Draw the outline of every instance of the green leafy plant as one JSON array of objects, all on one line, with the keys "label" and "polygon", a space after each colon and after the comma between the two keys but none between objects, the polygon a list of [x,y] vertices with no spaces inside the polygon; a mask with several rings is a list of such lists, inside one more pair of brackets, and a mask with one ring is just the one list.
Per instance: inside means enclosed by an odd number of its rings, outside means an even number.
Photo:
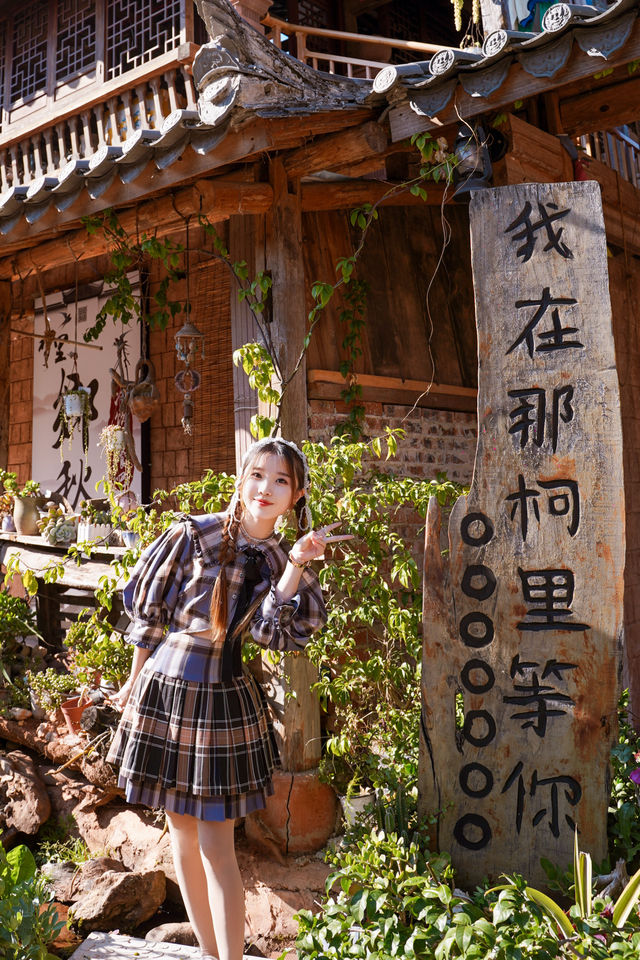
[{"label": "green leafy plant", "polygon": [[65,923],[59,919],[54,907],[46,902],[48,898],[44,881],[39,876],[34,858],[27,846],[18,846],[6,853],[0,844],[0,956],[5,960],[57,960],[48,950],[48,945],[57,937]]},{"label": "green leafy plant", "polygon": [[21,598],[11,595],[6,589],[0,589],[0,688],[10,685],[25,671],[25,664],[30,658],[31,654],[29,649],[21,642],[24,637],[31,636],[40,637],[36,624],[35,614],[30,608],[27,602]]},{"label": "green leafy plant", "polygon": [[78,678],[67,672],[62,674],[51,667],[37,672],[28,671],[26,675],[27,684],[38,702],[44,710],[55,710],[77,690],[79,685]]},{"label": "green leafy plant", "polygon": [[608,814],[608,834],[611,863],[621,858],[634,865],[640,866],[640,809],[639,784],[633,780],[634,771],[640,767],[640,738],[630,723],[628,711],[629,707],[629,690],[624,690],[621,695],[618,708],[618,742],[613,749],[611,755],[612,782]]}]

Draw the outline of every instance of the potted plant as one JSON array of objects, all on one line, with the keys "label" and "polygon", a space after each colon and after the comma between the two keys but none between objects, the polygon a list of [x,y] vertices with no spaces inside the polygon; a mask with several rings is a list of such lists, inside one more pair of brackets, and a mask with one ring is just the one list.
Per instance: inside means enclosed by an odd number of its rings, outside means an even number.
[{"label": "potted plant", "polygon": [[[79,386],[65,392],[62,396],[62,402],[60,408],[60,414],[64,428],[64,435],[68,436],[69,447],[71,447],[73,435],[78,426],[81,430],[83,450],[86,458],[88,451],[89,421],[91,409],[89,388]],[[60,453],[62,458],[63,444],[60,443]]]},{"label": "potted plant", "polygon": [[67,545],[75,539],[77,530],[77,518],[71,514],[67,514],[62,507],[51,502],[47,504],[48,513],[38,521],[38,528],[42,537],[51,545]]},{"label": "potted plant", "polygon": [[19,490],[15,474],[3,477],[4,488],[13,498],[13,520],[17,533],[22,536],[34,536],[38,534],[37,522],[39,518],[39,513],[36,499],[39,493],[40,486],[38,481],[28,480],[23,487]]},{"label": "potted plant", "polygon": [[77,536],[78,542],[99,541],[107,543],[112,532],[111,513],[103,499],[95,504],[85,499],[81,504],[80,519],[78,525]]},{"label": "potted plant", "polygon": [[13,520],[14,497],[10,492],[6,491],[0,495],[0,528],[6,532],[15,532],[15,524]]}]

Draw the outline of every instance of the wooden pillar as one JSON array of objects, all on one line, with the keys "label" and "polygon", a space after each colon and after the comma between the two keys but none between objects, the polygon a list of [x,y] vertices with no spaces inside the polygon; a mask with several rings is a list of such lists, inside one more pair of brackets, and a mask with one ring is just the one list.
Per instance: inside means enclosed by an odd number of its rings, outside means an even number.
[{"label": "wooden pillar", "polygon": [[11,284],[7,281],[0,281],[0,468],[7,469],[8,463],[10,411],[9,407],[10,397],[10,341],[11,297]]},{"label": "wooden pillar", "polygon": [[[250,278],[264,268],[264,217],[259,215],[236,215],[229,218],[229,249],[232,262],[246,261]],[[234,416],[236,461],[238,470],[244,454],[252,442],[250,427],[251,417],[258,412],[258,405],[254,391],[250,389],[247,377],[241,366],[233,367]],[[237,284],[232,283],[231,292],[231,334],[233,352],[244,344],[258,339],[258,331],[252,314],[245,301],[239,301]]]},{"label": "wooden pillar", "polygon": [[257,30],[264,34],[265,30],[260,21],[267,13],[272,4],[272,0],[231,0],[232,4],[238,13]]},{"label": "wooden pillar", "polygon": [[[273,315],[271,327],[276,356],[285,377],[291,373],[302,350],[306,329],[306,298],[304,268],[302,256],[302,224],[299,180],[290,186],[282,161],[274,160],[271,164],[270,175],[274,196],[272,212],[267,215],[266,247],[267,251],[267,268],[271,270]],[[317,697],[309,689],[317,678],[317,672],[303,655],[285,658],[272,680],[274,695],[278,715],[282,762],[285,770],[298,771],[316,766],[320,758],[320,715]],[[286,390],[283,403],[281,432],[284,437],[300,443],[307,437],[308,425],[306,379],[306,364],[304,359],[298,372]]]},{"label": "wooden pillar", "polygon": [[509,22],[509,18],[504,0],[480,0],[482,21],[483,28],[485,36],[499,29],[511,29]]}]

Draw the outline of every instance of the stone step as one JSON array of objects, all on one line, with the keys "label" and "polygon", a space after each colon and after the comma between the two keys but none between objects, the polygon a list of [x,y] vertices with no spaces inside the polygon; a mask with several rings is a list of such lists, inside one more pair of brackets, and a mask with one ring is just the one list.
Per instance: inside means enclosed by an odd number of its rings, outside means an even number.
[{"label": "stone step", "polygon": [[[175,960],[199,960],[201,953],[199,948],[170,943],[158,943],[115,933],[93,932],[87,938],[73,953],[69,960],[161,960],[161,958],[175,958]],[[255,960],[255,958],[243,957],[243,960]]]}]

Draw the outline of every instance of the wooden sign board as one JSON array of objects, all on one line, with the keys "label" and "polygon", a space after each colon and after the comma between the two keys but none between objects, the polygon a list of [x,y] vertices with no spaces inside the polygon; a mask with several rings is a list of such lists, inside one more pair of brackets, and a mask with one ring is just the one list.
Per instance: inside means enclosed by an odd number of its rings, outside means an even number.
[{"label": "wooden sign board", "polygon": [[438,847],[450,851],[462,884],[517,870],[533,883],[544,883],[541,856],[564,867],[571,862],[574,826],[580,830],[580,845],[599,862],[605,857],[610,750],[615,740],[621,657],[625,525],[620,412],[607,273],[607,254],[599,186],[594,182],[560,184],[527,184],[480,191],[472,199],[470,218],[479,358],[478,437],[474,475],[469,495],[458,500],[449,518],[449,554],[442,559],[439,506],[433,498],[428,514],[425,567],[420,803],[423,813],[440,812],[437,829]]}]

